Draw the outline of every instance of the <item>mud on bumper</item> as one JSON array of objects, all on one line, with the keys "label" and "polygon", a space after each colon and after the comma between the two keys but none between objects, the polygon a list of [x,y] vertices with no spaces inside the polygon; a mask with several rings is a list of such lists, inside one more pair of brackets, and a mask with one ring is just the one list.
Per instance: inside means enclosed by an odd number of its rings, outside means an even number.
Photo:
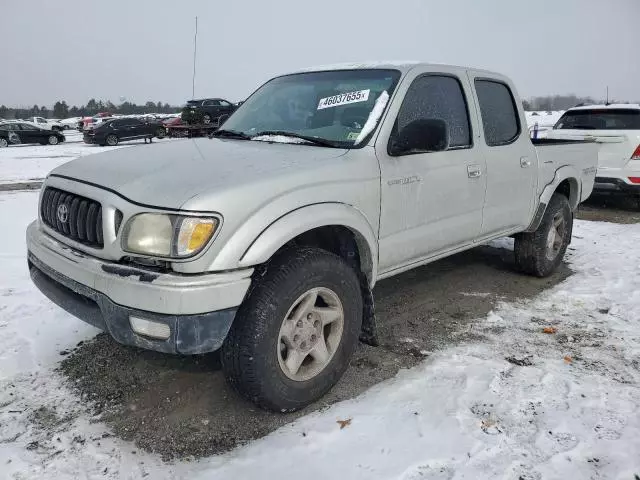
[{"label": "mud on bumper", "polygon": [[[171,315],[155,313],[131,308],[116,304],[104,294],[77,282],[50,268],[29,251],[28,264],[32,280],[39,290],[53,302],[71,314],[92,325],[109,333],[118,343],[173,354],[196,354],[214,351],[220,348],[232,324],[237,308],[231,308],[207,313],[188,315]],[[158,340],[137,334],[132,329],[130,320],[132,316],[167,325],[171,331],[167,340]]]}]

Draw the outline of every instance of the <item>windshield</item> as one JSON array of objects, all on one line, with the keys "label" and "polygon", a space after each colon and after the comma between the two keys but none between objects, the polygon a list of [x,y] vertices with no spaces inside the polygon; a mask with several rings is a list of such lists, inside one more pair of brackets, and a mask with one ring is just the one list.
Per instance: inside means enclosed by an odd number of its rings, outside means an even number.
[{"label": "windshield", "polygon": [[322,140],[332,146],[350,148],[364,145],[364,140],[374,131],[400,76],[399,70],[367,69],[300,73],[275,78],[258,89],[224,124],[223,129],[241,133],[253,139],[278,142],[286,140],[285,133]]},{"label": "windshield", "polygon": [[557,129],[576,129],[599,130],[640,130],[640,110],[634,109],[580,109],[566,112],[559,120],[554,128]]}]

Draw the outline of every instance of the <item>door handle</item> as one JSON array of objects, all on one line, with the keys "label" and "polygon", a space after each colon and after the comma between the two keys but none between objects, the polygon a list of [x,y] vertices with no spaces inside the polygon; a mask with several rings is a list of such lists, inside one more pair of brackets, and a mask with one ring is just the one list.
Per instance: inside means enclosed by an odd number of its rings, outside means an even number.
[{"label": "door handle", "polygon": [[531,167],[531,162],[528,157],[521,157],[520,160],[520,164],[522,168],[528,168],[530,165]]},{"label": "door handle", "polygon": [[480,165],[475,164],[473,165],[468,165],[467,168],[468,177],[471,178],[476,178],[481,176],[482,175],[482,171]]}]

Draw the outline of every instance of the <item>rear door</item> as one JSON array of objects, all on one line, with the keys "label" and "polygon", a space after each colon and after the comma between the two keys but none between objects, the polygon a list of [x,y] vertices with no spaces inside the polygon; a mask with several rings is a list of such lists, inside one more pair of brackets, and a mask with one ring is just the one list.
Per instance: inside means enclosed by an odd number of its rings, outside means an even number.
[{"label": "rear door", "polygon": [[487,188],[483,211],[483,222],[480,237],[490,237],[527,227],[532,218],[534,205],[534,195],[537,184],[537,159],[527,129],[522,127],[526,124],[516,105],[514,89],[506,78],[487,78],[486,73],[469,71],[469,77],[475,89],[477,103],[482,125],[482,134],[479,142],[484,152],[487,168]]},{"label": "rear door", "polygon": [[125,133],[126,137],[122,138],[133,139],[140,138],[145,136],[145,130],[144,125],[139,119],[135,118],[128,118],[122,120],[122,129]]},{"label": "rear door", "polygon": [[220,111],[221,107],[220,100],[205,100],[203,103],[203,108],[204,112],[210,115],[212,121],[220,116],[221,112]]}]

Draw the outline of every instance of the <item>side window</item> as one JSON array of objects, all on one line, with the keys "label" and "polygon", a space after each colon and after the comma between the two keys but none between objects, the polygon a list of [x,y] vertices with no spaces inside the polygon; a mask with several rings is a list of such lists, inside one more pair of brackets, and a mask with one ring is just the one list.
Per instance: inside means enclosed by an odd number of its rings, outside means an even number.
[{"label": "side window", "polygon": [[217,100],[208,100],[204,102],[203,101],[203,106],[219,106],[220,104],[221,103]]},{"label": "side window", "polygon": [[475,80],[475,86],[478,98],[486,142],[488,146],[498,146],[508,144],[514,141],[520,135],[520,124],[517,110],[513,96],[508,86],[497,81],[487,80]]},{"label": "side window", "polygon": [[227,101],[223,100],[221,100],[220,103],[222,106],[227,107],[231,105],[231,103]]},{"label": "side window", "polygon": [[36,127],[28,124],[20,124],[20,128],[24,131],[33,131],[38,130]]},{"label": "side window", "polygon": [[[441,129],[438,140],[434,140],[437,144],[430,146],[430,141],[425,139],[420,149],[410,148],[406,153],[417,153],[421,151],[437,151],[448,149],[470,148],[472,144],[470,123],[466,99],[460,82],[456,77],[441,75],[424,75],[414,80],[407,92],[400,108],[392,136],[391,143],[397,140],[403,142],[403,138],[421,134],[424,129]],[[448,147],[442,143],[445,133],[448,138]]]}]

